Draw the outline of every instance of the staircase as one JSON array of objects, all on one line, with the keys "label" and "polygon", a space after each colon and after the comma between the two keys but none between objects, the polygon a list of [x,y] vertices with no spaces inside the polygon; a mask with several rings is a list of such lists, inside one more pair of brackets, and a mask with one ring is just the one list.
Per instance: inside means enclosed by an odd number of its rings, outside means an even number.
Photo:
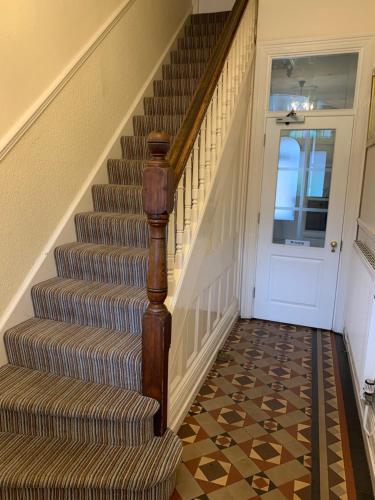
[{"label": "staircase", "polygon": [[142,320],[149,303],[146,288],[149,247],[149,227],[142,205],[142,173],[149,156],[146,139],[152,130],[164,130],[173,138],[177,134],[192,97],[212,51],[223,29],[228,13],[192,15],[177,48],[170,53],[171,63],[163,66],[163,79],[154,81],[154,96],[144,98],[144,115],[134,117],[134,135],[121,137],[123,159],[108,160],[109,184],[93,186],[92,192],[94,211],[77,214],[75,218],[77,241],[60,246],[55,251],[57,276],[33,287],[32,294],[35,317],[7,331],[4,338],[10,364],[0,368],[0,490],[2,499],[24,499],[31,500],[62,499],[66,500],[167,499],[173,493],[176,469],[180,461],[181,446],[178,438],[168,429],[162,436],[155,436],[154,420],[159,410],[159,402],[142,394]]}]

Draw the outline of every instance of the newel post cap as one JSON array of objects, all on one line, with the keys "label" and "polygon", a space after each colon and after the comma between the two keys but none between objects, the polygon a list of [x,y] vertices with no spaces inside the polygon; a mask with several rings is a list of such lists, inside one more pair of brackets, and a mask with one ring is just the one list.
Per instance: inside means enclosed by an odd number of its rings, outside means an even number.
[{"label": "newel post cap", "polygon": [[147,142],[150,153],[152,158],[159,159],[165,158],[170,148],[170,138],[169,134],[163,131],[153,131],[148,135]]},{"label": "newel post cap", "polygon": [[151,154],[151,158],[143,172],[143,207],[146,214],[155,216],[172,212],[174,207],[175,179],[174,171],[166,158],[166,156],[170,148],[170,137],[166,132],[156,131],[149,134],[147,141],[149,149]]}]

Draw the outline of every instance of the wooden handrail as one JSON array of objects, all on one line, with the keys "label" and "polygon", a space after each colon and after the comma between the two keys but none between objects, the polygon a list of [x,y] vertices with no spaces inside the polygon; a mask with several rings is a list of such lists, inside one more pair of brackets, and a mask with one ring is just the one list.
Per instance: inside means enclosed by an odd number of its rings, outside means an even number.
[{"label": "wooden handrail", "polygon": [[224,26],[223,32],[210,58],[209,62],[191,102],[186,115],[172,145],[168,155],[168,159],[171,166],[175,170],[176,188],[183,174],[187,162],[191,152],[214,93],[221,74],[233,40],[249,0],[237,0]]}]

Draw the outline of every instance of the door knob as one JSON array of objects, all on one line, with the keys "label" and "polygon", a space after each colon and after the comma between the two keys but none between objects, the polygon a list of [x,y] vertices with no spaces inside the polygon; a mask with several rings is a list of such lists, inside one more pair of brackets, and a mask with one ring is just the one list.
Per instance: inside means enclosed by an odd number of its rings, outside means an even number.
[{"label": "door knob", "polygon": [[330,242],[331,250],[331,252],[335,253],[333,252],[335,252],[338,245],[337,241],[334,240]]}]

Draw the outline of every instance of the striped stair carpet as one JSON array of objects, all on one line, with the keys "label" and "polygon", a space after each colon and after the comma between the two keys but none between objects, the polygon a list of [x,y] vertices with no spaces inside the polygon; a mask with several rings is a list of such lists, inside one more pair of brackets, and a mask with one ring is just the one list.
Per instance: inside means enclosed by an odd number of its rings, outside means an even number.
[{"label": "striped stair carpet", "polygon": [[225,13],[192,15],[170,58],[171,62],[162,67],[162,80],[154,81],[154,96],[144,98],[144,114],[133,118],[134,135],[121,137],[122,159],[108,160],[109,184],[92,186],[93,211],[75,215],[77,241],[60,246],[55,251],[57,276],[33,287],[32,296],[35,316],[5,333],[5,341],[9,364],[0,368],[0,498],[6,500],[71,500],[168,499],[174,490],[176,469],[181,459],[181,443],[169,429],[163,437],[154,437],[153,418],[159,407],[156,401],[141,394],[142,317],[147,306],[146,279],[148,260],[149,232],[142,206],[142,172],[148,157],[147,136],[152,130],[163,129],[174,137],[178,131],[195,90],[229,13]]}]

